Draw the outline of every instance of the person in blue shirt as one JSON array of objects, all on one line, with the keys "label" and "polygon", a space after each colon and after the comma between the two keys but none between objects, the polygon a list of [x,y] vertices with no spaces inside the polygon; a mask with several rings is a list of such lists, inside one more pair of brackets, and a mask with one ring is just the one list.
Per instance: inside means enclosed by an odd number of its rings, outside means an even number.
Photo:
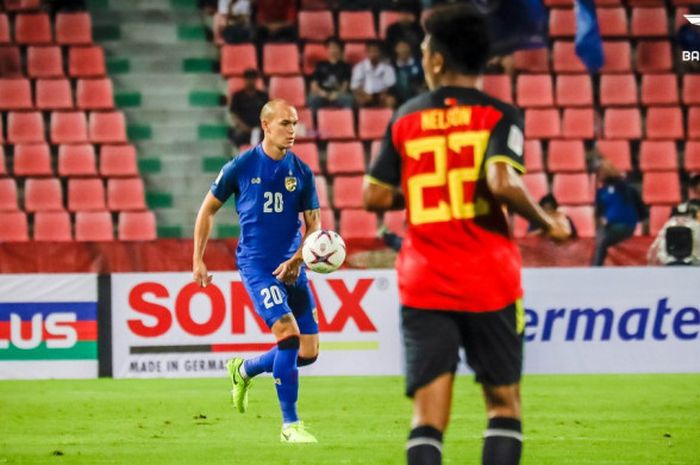
[{"label": "person in blue shirt", "polygon": [[[203,202],[196,220],[194,236],[193,279],[203,287],[213,281],[202,258],[216,213],[233,194],[241,228],[241,234],[236,252],[237,262],[243,283],[254,304],[256,311],[271,329],[278,343],[271,350],[253,359],[232,358],[226,365],[233,385],[233,402],[240,413],[246,412],[251,379],[262,372],[272,372],[283,417],[281,441],[290,443],[317,442],[300,421],[296,409],[298,393],[298,367],[313,363],[317,359],[319,345],[316,306],[302,263],[301,245],[305,237],[320,228],[319,203],[311,169],[292,152],[298,118],[296,109],[285,101],[277,99],[264,104],[260,116],[264,137],[260,144],[234,158],[223,167]],[[301,238],[299,212],[303,214],[307,234]]]}]

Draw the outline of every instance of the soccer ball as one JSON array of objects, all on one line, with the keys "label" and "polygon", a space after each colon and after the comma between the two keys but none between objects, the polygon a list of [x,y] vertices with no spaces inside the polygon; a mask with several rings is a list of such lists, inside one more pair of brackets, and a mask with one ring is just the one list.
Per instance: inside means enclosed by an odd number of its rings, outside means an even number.
[{"label": "soccer ball", "polygon": [[346,247],[342,238],[338,233],[328,230],[319,230],[314,232],[306,238],[302,248],[302,256],[305,263],[310,270],[320,273],[329,273],[338,269],[344,261],[346,256]]}]

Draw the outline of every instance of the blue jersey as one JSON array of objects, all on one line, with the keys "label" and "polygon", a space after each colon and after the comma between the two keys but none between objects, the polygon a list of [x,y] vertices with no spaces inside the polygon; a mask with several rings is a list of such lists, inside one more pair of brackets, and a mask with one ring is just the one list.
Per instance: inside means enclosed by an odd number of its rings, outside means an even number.
[{"label": "blue jersey", "polygon": [[313,174],[310,168],[289,150],[281,160],[274,160],[265,154],[260,144],[236,157],[225,165],[211,187],[212,194],[223,203],[233,194],[241,228],[241,234],[236,254],[239,268],[246,268],[265,273],[271,273],[279,264],[288,259],[297,251],[301,243],[301,238],[299,213],[308,210],[319,209],[319,203],[315,187]]}]

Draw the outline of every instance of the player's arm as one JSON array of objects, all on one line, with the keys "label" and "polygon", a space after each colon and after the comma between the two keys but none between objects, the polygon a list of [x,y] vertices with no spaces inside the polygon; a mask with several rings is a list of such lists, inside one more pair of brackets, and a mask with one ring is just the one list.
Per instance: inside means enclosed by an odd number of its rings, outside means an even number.
[{"label": "player's arm", "polygon": [[290,284],[294,283],[299,276],[303,262],[302,250],[304,242],[309,235],[317,230],[321,229],[320,214],[320,209],[304,210],[303,215],[306,231],[302,239],[301,244],[293,256],[278,266],[273,272],[277,279],[283,282]]},{"label": "player's arm", "polygon": [[399,188],[400,180],[400,156],[394,145],[392,137],[392,122],[388,127],[381,145],[379,153],[365,178],[363,189],[363,204],[365,209],[369,211],[380,212],[388,210],[397,210],[405,208],[405,203],[403,194]]},{"label": "player's arm", "polygon": [[193,278],[201,287],[205,287],[212,281],[212,276],[208,274],[207,268],[204,262],[204,253],[212,228],[215,214],[222,207],[222,202],[213,196],[211,192],[208,192],[200,208],[196,219],[194,231],[193,273]]}]

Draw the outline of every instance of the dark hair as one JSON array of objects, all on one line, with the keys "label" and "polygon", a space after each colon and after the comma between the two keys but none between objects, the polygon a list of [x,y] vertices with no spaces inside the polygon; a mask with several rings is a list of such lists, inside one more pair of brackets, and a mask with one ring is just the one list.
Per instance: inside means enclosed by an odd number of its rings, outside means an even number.
[{"label": "dark hair", "polygon": [[342,41],[341,41],[336,37],[329,37],[325,42],[325,46],[327,47],[331,45],[331,44],[335,44],[342,50],[344,49],[344,45]]},{"label": "dark hair", "polygon": [[473,7],[467,4],[458,3],[452,5],[436,8],[424,19],[423,26],[427,34],[431,36],[429,46],[431,51],[440,53],[444,56],[447,69],[463,74],[480,74],[484,69],[488,61],[490,50],[489,32],[485,17]]},{"label": "dark hair", "polygon": [[258,77],[258,72],[256,69],[252,68],[247,68],[243,73],[243,78],[248,79],[254,79]]},{"label": "dark hair", "polygon": [[381,42],[373,39],[374,40],[370,40],[366,41],[366,44],[365,44],[367,48],[372,47],[376,47],[381,51],[379,52],[383,52],[383,47]]},{"label": "dark hair", "polygon": [[698,186],[700,186],[700,174],[694,174],[690,179],[689,183],[690,187],[694,188]]},{"label": "dark hair", "polygon": [[556,199],[553,194],[550,193],[545,195],[539,200],[539,204],[542,208],[546,204],[551,204],[555,210],[558,208],[558,203]]}]

